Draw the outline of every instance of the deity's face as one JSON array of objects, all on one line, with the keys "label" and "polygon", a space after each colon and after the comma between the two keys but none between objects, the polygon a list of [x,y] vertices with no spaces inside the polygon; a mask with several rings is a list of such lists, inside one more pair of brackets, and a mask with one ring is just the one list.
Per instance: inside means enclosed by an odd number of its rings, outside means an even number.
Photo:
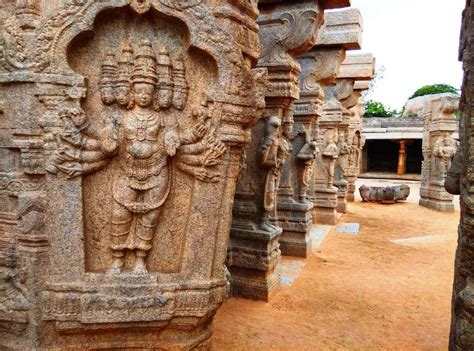
[{"label": "deity's face", "polygon": [[283,123],[282,128],[282,133],[285,138],[289,138],[291,135],[293,128],[293,123]]},{"label": "deity's face", "polygon": [[135,83],[134,86],[134,100],[137,105],[141,107],[148,107],[152,104],[153,100],[154,93],[155,87],[153,84],[145,83]]},{"label": "deity's face", "polygon": [[107,106],[113,104],[115,100],[113,87],[109,86],[104,86],[100,88],[100,94],[102,102]]},{"label": "deity's face", "polygon": [[117,86],[115,89],[115,97],[118,103],[123,106],[128,104],[130,102],[130,98],[131,90],[129,86]]},{"label": "deity's face", "polygon": [[70,114],[70,117],[73,123],[76,127],[79,127],[83,125],[86,121],[86,116],[84,112],[82,110],[78,110],[73,113]]}]

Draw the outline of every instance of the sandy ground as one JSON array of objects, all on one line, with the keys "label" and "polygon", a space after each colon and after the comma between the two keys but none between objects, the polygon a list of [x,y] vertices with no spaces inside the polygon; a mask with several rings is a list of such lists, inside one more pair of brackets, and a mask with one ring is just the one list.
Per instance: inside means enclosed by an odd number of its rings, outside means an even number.
[{"label": "sandy ground", "polygon": [[355,202],[350,205],[348,214],[341,218],[341,223],[360,223],[360,235],[354,236],[336,232],[333,227],[319,249],[314,248],[312,256],[306,260],[285,258],[282,263],[301,267],[298,278],[290,285],[284,285],[269,303],[232,298],[219,310],[214,323],[214,350],[446,350],[448,342],[454,253],[456,245],[459,212],[446,214],[420,207],[413,202],[385,205]]}]

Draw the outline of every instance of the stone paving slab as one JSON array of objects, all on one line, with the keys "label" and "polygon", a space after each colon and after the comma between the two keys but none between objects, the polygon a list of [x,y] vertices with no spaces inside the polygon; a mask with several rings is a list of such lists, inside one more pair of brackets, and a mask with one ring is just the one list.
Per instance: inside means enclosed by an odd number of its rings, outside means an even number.
[{"label": "stone paving slab", "polygon": [[281,280],[281,285],[285,287],[291,286],[300,274],[306,263],[305,259],[293,258],[282,257],[276,269],[279,274],[280,272]]},{"label": "stone paving slab", "polygon": [[345,234],[353,236],[355,236],[359,235],[360,225],[359,223],[344,223],[339,225],[335,227],[336,232]]},{"label": "stone paving slab", "polygon": [[332,228],[332,226],[322,225],[313,225],[310,230],[310,235],[312,242],[312,249],[319,249],[326,238],[329,232]]}]

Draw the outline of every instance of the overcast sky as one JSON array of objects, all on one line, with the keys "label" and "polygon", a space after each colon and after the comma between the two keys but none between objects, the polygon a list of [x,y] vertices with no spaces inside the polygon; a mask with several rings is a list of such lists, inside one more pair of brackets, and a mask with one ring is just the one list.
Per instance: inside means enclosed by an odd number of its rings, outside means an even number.
[{"label": "overcast sky", "polygon": [[352,6],[361,10],[364,23],[363,33],[362,52],[372,52],[376,58],[376,67],[385,66],[383,77],[376,84],[373,91],[367,98],[382,102],[392,108],[401,109],[410,95],[421,86],[430,84],[445,83],[460,88],[462,83],[462,65],[458,61],[458,51],[462,12],[466,0],[352,0]]}]

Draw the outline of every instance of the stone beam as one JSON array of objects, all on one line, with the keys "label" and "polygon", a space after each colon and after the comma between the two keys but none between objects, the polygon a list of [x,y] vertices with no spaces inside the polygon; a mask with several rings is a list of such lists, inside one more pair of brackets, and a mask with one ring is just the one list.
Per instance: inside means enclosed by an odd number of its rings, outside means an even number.
[{"label": "stone beam", "polygon": [[[347,7],[351,6],[351,0],[320,0],[321,6],[325,9],[334,9]],[[288,2],[288,0],[258,0],[259,5],[263,4],[280,3],[285,1]],[[316,1],[314,0],[308,0],[311,1]],[[305,1],[309,1],[307,0],[302,0]]]},{"label": "stone beam", "polygon": [[362,38],[362,26],[363,26],[361,13],[358,9],[350,8],[350,9],[327,11],[325,11],[325,22],[319,33],[316,43],[316,47],[333,46],[341,46],[347,50],[356,49],[360,49]]},{"label": "stone beam", "polygon": [[342,79],[367,80],[372,80],[374,76],[375,70],[375,60],[374,56],[370,53],[355,53],[347,55],[345,60],[342,64],[340,70],[338,74],[338,78]]}]

